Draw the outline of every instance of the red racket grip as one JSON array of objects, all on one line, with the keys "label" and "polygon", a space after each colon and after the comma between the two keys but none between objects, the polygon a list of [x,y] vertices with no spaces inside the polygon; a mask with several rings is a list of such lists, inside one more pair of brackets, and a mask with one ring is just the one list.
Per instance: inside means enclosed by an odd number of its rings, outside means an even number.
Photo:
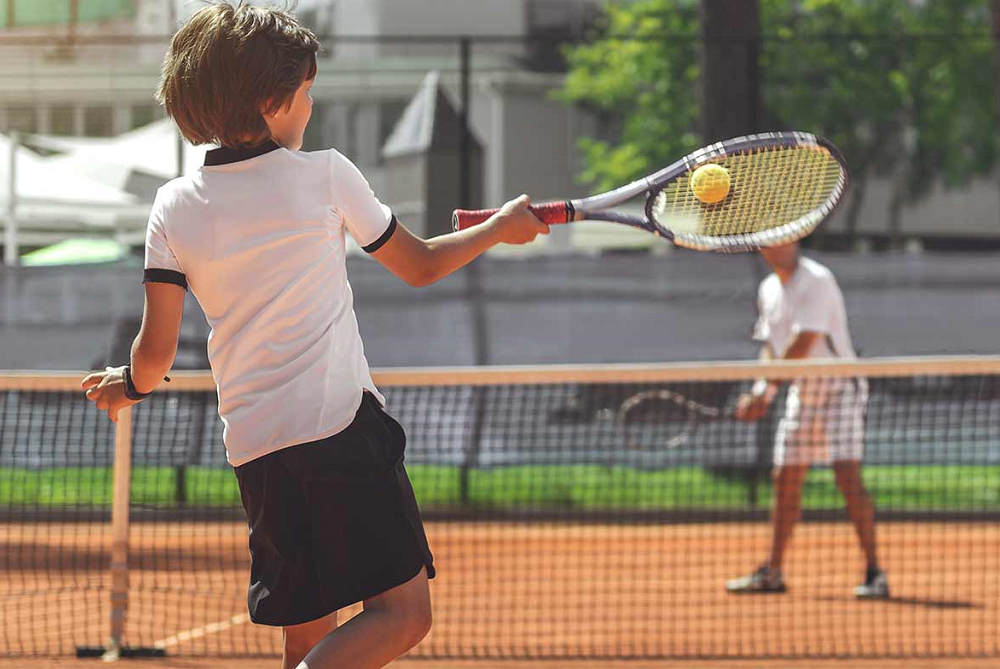
[{"label": "red racket grip", "polygon": [[[547,224],[558,224],[567,223],[574,220],[574,208],[569,201],[562,201],[529,206],[529,210],[541,221]],[[488,209],[484,210],[454,210],[452,221],[454,230],[459,231],[481,224],[500,211],[499,209]]]}]

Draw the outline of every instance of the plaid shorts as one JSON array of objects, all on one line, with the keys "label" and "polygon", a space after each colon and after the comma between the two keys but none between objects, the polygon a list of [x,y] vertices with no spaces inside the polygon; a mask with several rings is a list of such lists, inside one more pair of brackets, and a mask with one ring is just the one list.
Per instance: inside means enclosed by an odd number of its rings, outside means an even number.
[{"label": "plaid shorts", "polygon": [[779,422],[775,440],[774,465],[828,464],[839,461],[862,461],[864,450],[864,421],[868,395],[867,381],[863,379],[809,379],[790,384],[784,415]]}]

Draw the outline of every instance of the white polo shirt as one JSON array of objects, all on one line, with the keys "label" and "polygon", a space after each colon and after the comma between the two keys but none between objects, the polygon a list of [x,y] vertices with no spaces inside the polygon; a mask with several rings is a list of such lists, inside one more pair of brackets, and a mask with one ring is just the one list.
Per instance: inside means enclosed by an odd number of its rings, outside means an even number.
[{"label": "white polo shirt", "polygon": [[826,335],[815,343],[807,357],[855,359],[856,355],[850,335],[843,295],[833,275],[828,268],[809,258],[801,257],[797,269],[787,284],[782,284],[778,276],[772,272],[760,283],[758,294],[758,318],[754,331],[754,339],[769,343],[775,356],[781,357],[800,332],[811,331]]},{"label": "white polo shirt", "polygon": [[358,328],[345,261],[345,231],[370,253],[386,242],[397,226],[390,210],[379,202],[361,172],[338,151],[293,152],[271,143],[253,150],[217,149],[208,153],[205,166],[158,189],[147,228],[144,282],[167,282],[190,287],[211,325],[207,349],[218,394],[228,460],[234,467],[286,447],[320,439],[341,432],[353,420],[365,388],[379,396],[370,374]]}]

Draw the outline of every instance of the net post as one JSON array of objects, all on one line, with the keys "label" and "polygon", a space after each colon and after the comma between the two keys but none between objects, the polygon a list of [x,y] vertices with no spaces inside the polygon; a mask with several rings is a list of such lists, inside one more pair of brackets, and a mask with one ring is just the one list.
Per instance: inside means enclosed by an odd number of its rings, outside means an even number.
[{"label": "net post", "polygon": [[459,500],[464,510],[468,509],[472,502],[470,475],[478,462],[482,439],[482,427],[485,415],[485,397],[486,387],[475,387],[471,400],[471,412],[467,435],[464,444],[464,457],[460,466],[459,477]]},{"label": "net post", "polygon": [[129,522],[132,442],[132,408],[126,408],[119,412],[115,438],[115,452],[113,472],[114,488],[112,507],[112,539],[110,573],[112,581],[111,594],[110,637],[103,656],[103,660],[114,660],[121,656],[123,635],[127,614],[129,590],[128,556],[129,544]]}]

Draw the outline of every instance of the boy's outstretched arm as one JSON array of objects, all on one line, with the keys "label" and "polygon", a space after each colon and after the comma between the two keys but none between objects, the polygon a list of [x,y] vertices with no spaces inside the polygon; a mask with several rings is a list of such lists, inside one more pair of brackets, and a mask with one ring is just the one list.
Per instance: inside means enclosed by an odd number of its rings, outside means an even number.
[{"label": "boy's outstretched arm", "polygon": [[[131,350],[131,379],[137,392],[146,393],[153,391],[159,384],[172,365],[176,354],[185,296],[185,289],[177,285],[165,283],[145,283],[145,303],[142,324]],[[118,411],[137,402],[126,397],[123,368],[119,367],[88,375],[81,383],[87,397],[96,404],[97,408],[108,412],[108,417],[116,423]]]},{"label": "boy's outstretched arm", "polygon": [[412,286],[426,286],[448,275],[467,264],[487,250],[499,243],[522,244],[532,241],[540,234],[548,234],[548,225],[541,222],[527,209],[531,199],[523,195],[505,204],[501,211],[485,223],[459,232],[443,235],[427,240],[419,239],[400,224],[390,239],[372,255],[396,276]]}]

